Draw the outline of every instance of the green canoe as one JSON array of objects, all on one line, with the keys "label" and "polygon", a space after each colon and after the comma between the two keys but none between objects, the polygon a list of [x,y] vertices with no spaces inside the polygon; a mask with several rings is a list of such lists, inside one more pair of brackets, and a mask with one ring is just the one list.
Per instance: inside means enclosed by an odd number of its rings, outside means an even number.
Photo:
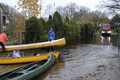
[{"label": "green canoe", "polygon": [[50,57],[41,61],[39,61],[31,63],[28,64],[15,69],[4,73],[2,74],[0,74],[0,80],[31,80],[37,78],[39,76],[51,67],[52,67],[52,65],[56,62],[57,58],[53,55],[50,56]]}]

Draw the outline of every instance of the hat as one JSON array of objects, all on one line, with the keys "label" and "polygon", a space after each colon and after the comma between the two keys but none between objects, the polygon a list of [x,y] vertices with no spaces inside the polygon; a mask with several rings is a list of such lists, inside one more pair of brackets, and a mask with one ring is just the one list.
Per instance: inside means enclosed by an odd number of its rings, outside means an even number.
[{"label": "hat", "polygon": [[53,28],[50,28],[50,30],[53,30]]}]

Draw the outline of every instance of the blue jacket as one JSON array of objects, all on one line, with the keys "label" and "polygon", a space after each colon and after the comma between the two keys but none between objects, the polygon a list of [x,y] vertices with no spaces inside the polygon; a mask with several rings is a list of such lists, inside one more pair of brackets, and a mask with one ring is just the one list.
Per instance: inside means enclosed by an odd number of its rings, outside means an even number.
[{"label": "blue jacket", "polygon": [[50,30],[48,34],[48,41],[51,41],[55,39],[55,34],[52,28],[50,28]]}]

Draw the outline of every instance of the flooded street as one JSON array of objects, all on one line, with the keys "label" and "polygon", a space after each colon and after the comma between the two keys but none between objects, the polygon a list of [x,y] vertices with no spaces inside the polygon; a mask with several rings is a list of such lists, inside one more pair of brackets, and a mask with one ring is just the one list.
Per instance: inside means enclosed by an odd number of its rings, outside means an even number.
[{"label": "flooded street", "polygon": [[0,0],[0,80],[58,80],[120,80],[120,0],[10,0]]},{"label": "flooded street", "polygon": [[106,37],[106,38],[99,36],[101,37],[95,37],[91,39],[83,39],[81,42],[74,46],[70,46],[64,49],[61,53],[61,60],[53,67],[39,78],[35,80],[38,80],[72,80],[120,80],[120,57],[118,55],[118,37],[116,36]]},{"label": "flooded street", "polygon": [[[60,50],[60,58],[54,66],[38,78],[34,80],[120,80],[120,58],[118,52],[118,36],[104,37],[100,36],[96,36],[96,37],[84,39],[80,39],[82,40],[77,42],[79,43],[75,43],[71,45],[67,46],[62,50]],[[3,73],[5,68],[3,68],[1,66],[1,73],[3,70]],[[13,67],[14,69],[14,65],[10,65],[12,66],[6,66],[9,67]]]}]

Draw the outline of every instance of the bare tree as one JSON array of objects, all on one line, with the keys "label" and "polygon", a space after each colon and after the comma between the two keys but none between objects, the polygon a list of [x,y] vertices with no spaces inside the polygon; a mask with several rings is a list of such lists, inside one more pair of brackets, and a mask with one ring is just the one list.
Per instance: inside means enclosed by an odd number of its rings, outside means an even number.
[{"label": "bare tree", "polygon": [[91,12],[89,8],[81,6],[79,6],[74,3],[70,3],[70,4],[64,7],[59,6],[59,7],[56,8],[56,9],[62,16],[64,18],[67,16],[69,19],[75,21],[75,22],[85,24],[86,23],[93,22],[95,27],[96,25],[97,27],[97,23],[100,22],[107,22],[108,21],[108,17],[104,11],[104,13],[99,11],[93,11]]},{"label": "bare tree", "polygon": [[61,13],[62,17],[64,17],[65,19],[66,16],[70,18],[71,19],[73,19],[74,15],[74,14],[78,9],[79,6],[76,5],[76,3],[71,3],[67,5],[68,6],[62,7],[60,6],[55,9],[60,13]]},{"label": "bare tree", "polygon": [[97,11],[93,11],[89,13],[89,15],[91,22],[93,22],[95,27],[95,31],[96,30],[98,26],[96,25],[99,23],[107,23],[109,20],[107,14],[103,12],[103,13],[99,11],[95,10]]},{"label": "bare tree", "polygon": [[120,0],[105,0],[107,1],[103,0],[102,5],[102,7],[106,8],[111,11],[112,11],[113,14],[113,12],[116,13],[120,12]]},{"label": "bare tree", "polygon": [[82,24],[90,22],[89,17],[89,12],[90,10],[86,7],[80,6],[79,9],[78,14],[79,12],[79,16],[78,17],[81,24],[82,22]]},{"label": "bare tree", "polygon": [[53,7],[51,4],[47,5],[46,8],[45,13],[50,15],[53,14],[53,10],[54,12]]},{"label": "bare tree", "polygon": [[61,6],[59,6],[56,8],[56,12],[57,10],[61,15],[64,19],[67,15],[65,14],[66,12],[65,8]]}]

